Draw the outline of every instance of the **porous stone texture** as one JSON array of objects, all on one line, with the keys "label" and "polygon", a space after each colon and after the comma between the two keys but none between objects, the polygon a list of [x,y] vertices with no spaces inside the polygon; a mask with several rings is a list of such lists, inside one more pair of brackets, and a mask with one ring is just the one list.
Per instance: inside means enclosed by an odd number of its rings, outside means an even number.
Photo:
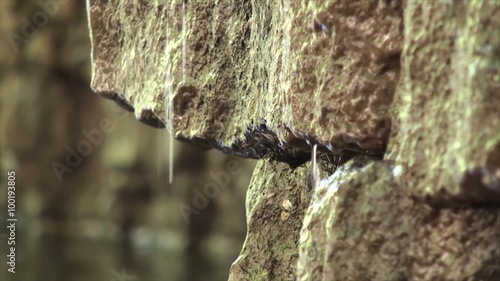
[{"label": "porous stone texture", "polygon": [[498,67],[500,42],[498,31],[500,6],[493,2],[456,2],[447,4],[435,1],[410,1],[405,6],[404,41],[399,85],[396,91],[391,139],[387,154],[382,161],[366,160],[360,169],[360,159],[354,160],[321,182],[313,195],[304,219],[299,246],[298,279],[303,280],[494,280],[500,273],[500,196],[498,160],[500,132],[499,113],[500,104]]},{"label": "porous stone texture", "polygon": [[304,187],[307,174],[306,166],[293,170],[286,164],[263,159],[257,165],[254,172],[257,175],[267,175],[263,177],[257,176],[253,177],[248,190],[246,203],[248,228],[246,241],[238,258],[232,265],[229,280],[296,280],[296,267],[298,256],[297,252],[299,233],[304,215],[310,199],[311,191]]},{"label": "porous stone texture", "polygon": [[[384,153],[391,124],[388,112],[399,75],[399,57],[402,49],[402,7],[399,3],[373,2],[361,2],[353,4],[349,1],[322,3],[303,1],[255,1],[233,2],[194,1],[183,6],[181,1],[156,2],[142,1],[114,1],[90,0],[89,5],[89,22],[93,47],[93,89],[102,96],[113,99],[135,113],[138,119],[150,125],[162,127],[169,122],[165,106],[172,101],[175,137],[203,146],[215,148],[244,157],[255,158],[271,155],[280,161],[291,162],[300,155],[293,144],[295,139],[306,139],[320,144],[322,150],[339,153],[345,150],[374,154]],[[268,126],[273,140],[256,149],[249,142],[248,132],[261,139],[267,137],[254,128],[263,124]]]},{"label": "porous stone texture", "polygon": [[434,204],[448,204],[452,201],[470,202],[475,201],[481,202],[488,201],[500,202],[500,164],[498,155],[500,146],[500,76],[499,72],[500,60],[500,36],[498,32],[500,25],[500,3],[495,1],[479,1],[448,3],[432,1],[410,1],[405,10],[405,35],[400,86],[396,93],[397,101],[394,108],[397,112],[394,119],[393,134],[387,158],[402,166],[402,176],[410,179],[412,194],[423,198],[427,197]]},{"label": "porous stone texture", "polygon": [[304,218],[299,245],[298,276],[300,280],[490,280],[500,272],[499,264],[500,246],[500,208],[471,208],[437,209],[411,197],[411,186],[401,175],[401,170],[392,164],[361,157],[357,157],[338,170],[331,176],[323,180],[315,190]]},{"label": "porous stone texture", "polygon": [[[187,3],[183,25],[181,1],[170,1],[168,5],[143,2],[118,3],[93,0],[89,7],[94,46],[94,89],[107,97],[116,98],[134,111],[139,119],[151,119],[150,125],[168,124],[164,105],[173,102],[175,135],[177,139],[244,157],[260,159],[247,195],[247,238],[240,255],[230,270],[230,280],[491,280],[500,275],[500,94],[500,34],[500,3],[495,1],[263,1],[227,2],[196,1]],[[310,164],[300,166],[310,158],[310,144],[318,144],[323,180],[312,186],[306,185]],[[344,162],[356,154],[360,154],[335,171],[331,166]],[[174,97],[164,97],[170,88]],[[105,52],[114,54],[112,62]]]},{"label": "porous stone texture", "polygon": [[392,102],[400,70],[399,62],[402,49],[403,30],[402,5],[397,1],[346,1],[291,1],[293,13],[291,27],[287,35],[290,48],[289,59],[293,79],[283,79],[290,87],[284,89],[283,96],[289,96],[292,106],[292,127],[296,130],[310,134],[316,134],[319,141],[331,146],[334,152],[340,152],[345,149],[366,153],[383,152],[386,147],[391,121],[388,114],[389,107]]}]

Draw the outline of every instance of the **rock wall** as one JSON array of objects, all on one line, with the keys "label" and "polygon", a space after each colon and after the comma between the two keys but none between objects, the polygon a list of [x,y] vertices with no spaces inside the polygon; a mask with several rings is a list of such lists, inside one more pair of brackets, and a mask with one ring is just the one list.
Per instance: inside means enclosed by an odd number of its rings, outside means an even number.
[{"label": "rock wall", "polygon": [[[493,1],[241,1],[218,3],[211,1],[126,2],[91,0],[88,7],[93,46],[93,89],[105,97],[111,98],[134,112],[139,120],[160,128],[172,123],[175,138],[206,148],[213,148],[242,157],[260,159],[247,194],[247,238],[240,255],[231,268],[229,280],[493,280],[500,272],[500,94],[500,35],[500,3]],[[318,146],[318,171],[313,171],[310,164],[312,144]],[[319,173],[321,180],[307,184],[311,173]],[[173,110],[172,121],[167,111],[171,103]]]}]

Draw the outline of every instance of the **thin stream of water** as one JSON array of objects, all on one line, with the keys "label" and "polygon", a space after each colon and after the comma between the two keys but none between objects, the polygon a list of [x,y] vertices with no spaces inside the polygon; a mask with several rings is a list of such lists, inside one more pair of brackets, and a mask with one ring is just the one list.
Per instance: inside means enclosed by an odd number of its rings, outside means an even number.
[{"label": "thin stream of water", "polygon": [[172,105],[173,99],[173,91],[172,86],[170,58],[169,41],[169,35],[168,28],[169,30],[168,17],[168,8],[166,8],[165,27],[165,55],[166,63],[165,70],[166,68],[165,87],[165,109],[167,124],[167,130],[169,135],[168,139],[169,169],[169,184],[171,184],[173,180],[173,109]]},{"label": "thin stream of water", "polygon": [[[165,108],[167,123],[167,128],[169,135],[168,143],[169,165],[169,183],[171,184],[173,180],[174,159],[174,145],[173,147],[174,139],[173,132],[174,128],[173,111],[173,80],[171,76],[172,74],[169,45],[168,44],[169,40],[168,31],[169,27],[168,22],[168,9],[165,21],[165,50],[166,64],[165,93]],[[181,83],[185,83],[186,55],[186,4],[184,0],[182,0],[182,14],[181,12],[182,20],[182,74]]]},{"label": "thin stream of water", "polygon": [[182,41],[183,39],[182,46],[182,81],[185,82],[185,75],[186,57],[186,19],[185,14],[186,16],[186,9],[185,2],[186,1],[182,0]]}]

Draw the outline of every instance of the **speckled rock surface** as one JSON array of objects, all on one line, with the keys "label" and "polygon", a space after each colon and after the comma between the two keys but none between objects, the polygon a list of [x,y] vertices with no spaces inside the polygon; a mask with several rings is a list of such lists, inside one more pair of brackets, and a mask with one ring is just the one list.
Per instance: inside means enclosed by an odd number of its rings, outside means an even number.
[{"label": "speckled rock surface", "polygon": [[[165,107],[172,100],[173,105],[175,134],[177,138],[202,146],[215,148],[243,157],[260,158],[269,153],[280,161],[291,162],[303,155],[296,151],[296,139],[306,139],[320,143],[323,150],[339,154],[346,150],[375,154],[382,154],[386,147],[391,123],[388,112],[399,75],[399,58],[402,48],[402,6],[397,2],[376,1],[372,2],[331,1],[326,3],[299,1],[273,1],[266,3],[262,1],[230,2],[195,1],[183,6],[181,1],[158,2],[138,1],[130,2],[91,0],[89,6],[89,18],[93,47],[93,89],[102,96],[113,99],[135,113],[138,119],[150,125],[162,127],[169,122]],[[267,125],[273,141],[266,142],[258,149],[248,143],[251,138],[267,139],[266,133],[254,129],[261,124]],[[300,150],[310,150],[299,145]]]},{"label": "speckled rock surface", "polygon": [[305,179],[307,175],[307,169],[303,167],[292,170],[286,164],[268,160],[261,160],[255,168],[254,175],[260,175],[253,177],[248,190],[246,203],[248,232],[245,243],[238,258],[231,267],[229,280],[239,281],[246,280],[296,280],[296,267],[298,256],[297,247],[298,249],[299,234],[305,210],[309,202],[311,193],[305,186]]},{"label": "speckled rock surface", "polygon": [[328,178],[322,180],[313,195],[304,219],[300,237],[298,268],[297,274],[300,280],[487,280],[491,280],[500,273],[500,208],[487,207],[444,209],[435,209],[411,197],[411,184],[400,177],[401,169],[386,162],[363,158],[355,158]]},{"label": "speckled rock surface", "polygon": [[391,122],[388,112],[389,107],[392,102],[400,71],[399,62],[402,49],[403,27],[402,4],[397,1],[344,1],[316,1],[299,3],[295,0],[292,8],[294,12],[289,37],[291,41],[289,58],[294,78],[287,81],[291,87],[285,89],[284,96],[291,95],[292,112],[292,127],[297,130],[318,135],[318,140],[333,146],[333,151],[345,148],[356,151],[383,152],[386,146]]},{"label": "speckled rock surface", "polygon": [[400,86],[396,93],[395,115],[391,142],[387,159],[393,160],[404,169],[401,176],[409,180],[413,194],[421,198],[425,198],[435,205],[448,205],[451,201],[462,202],[500,202],[500,52],[500,1],[478,1],[449,3],[430,1],[408,3],[405,12],[405,36]]}]

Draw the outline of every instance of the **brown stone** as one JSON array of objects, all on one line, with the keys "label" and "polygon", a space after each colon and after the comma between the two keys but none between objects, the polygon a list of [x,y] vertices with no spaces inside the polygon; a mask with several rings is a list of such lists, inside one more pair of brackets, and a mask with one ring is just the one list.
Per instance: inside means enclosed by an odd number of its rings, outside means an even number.
[{"label": "brown stone", "polygon": [[[89,7],[89,14],[93,46],[93,89],[105,97],[123,101],[135,110],[136,118],[157,128],[169,123],[164,105],[169,102],[166,92],[171,86],[175,137],[243,157],[260,158],[268,154],[280,161],[302,163],[309,148],[300,146],[298,153],[295,139],[306,140],[320,144],[322,150],[338,154],[346,150],[372,154],[382,154],[386,148],[391,122],[388,112],[399,76],[399,58],[402,46],[402,7],[399,3],[338,1],[325,5],[306,5],[296,2],[274,2],[266,6],[258,2],[213,4],[209,1],[190,2],[185,7],[185,30],[183,34],[182,3],[174,0],[167,5],[139,1],[116,4],[112,1],[92,0]],[[166,29],[167,22],[169,42],[165,51]],[[252,139],[258,139],[261,144],[258,148],[252,144]],[[265,131],[260,131],[259,126],[267,126]]]},{"label": "brown stone", "polygon": [[292,170],[287,164],[266,160],[261,160],[256,167],[253,175],[265,174],[270,176],[263,178],[254,176],[247,192],[247,220],[248,228],[246,241],[239,256],[232,266],[230,272],[229,280],[296,280],[296,268],[298,256],[297,249],[299,245],[299,233],[306,208],[310,199],[311,192],[304,188],[307,169],[303,167]]},{"label": "brown stone", "polygon": [[396,92],[396,103],[393,107],[397,110],[387,159],[394,160],[402,169],[402,176],[411,183],[413,194],[437,206],[448,205],[452,202],[500,202],[500,167],[497,156],[500,152],[500,106],[499,61],[500,37],[497,30],[500,25],[500,7],[498,2],[459,2],[451,4],[445,4],[441,2],[429,1],[427,2],[409,2],[405,10],[405,38],[400,86]]}]

